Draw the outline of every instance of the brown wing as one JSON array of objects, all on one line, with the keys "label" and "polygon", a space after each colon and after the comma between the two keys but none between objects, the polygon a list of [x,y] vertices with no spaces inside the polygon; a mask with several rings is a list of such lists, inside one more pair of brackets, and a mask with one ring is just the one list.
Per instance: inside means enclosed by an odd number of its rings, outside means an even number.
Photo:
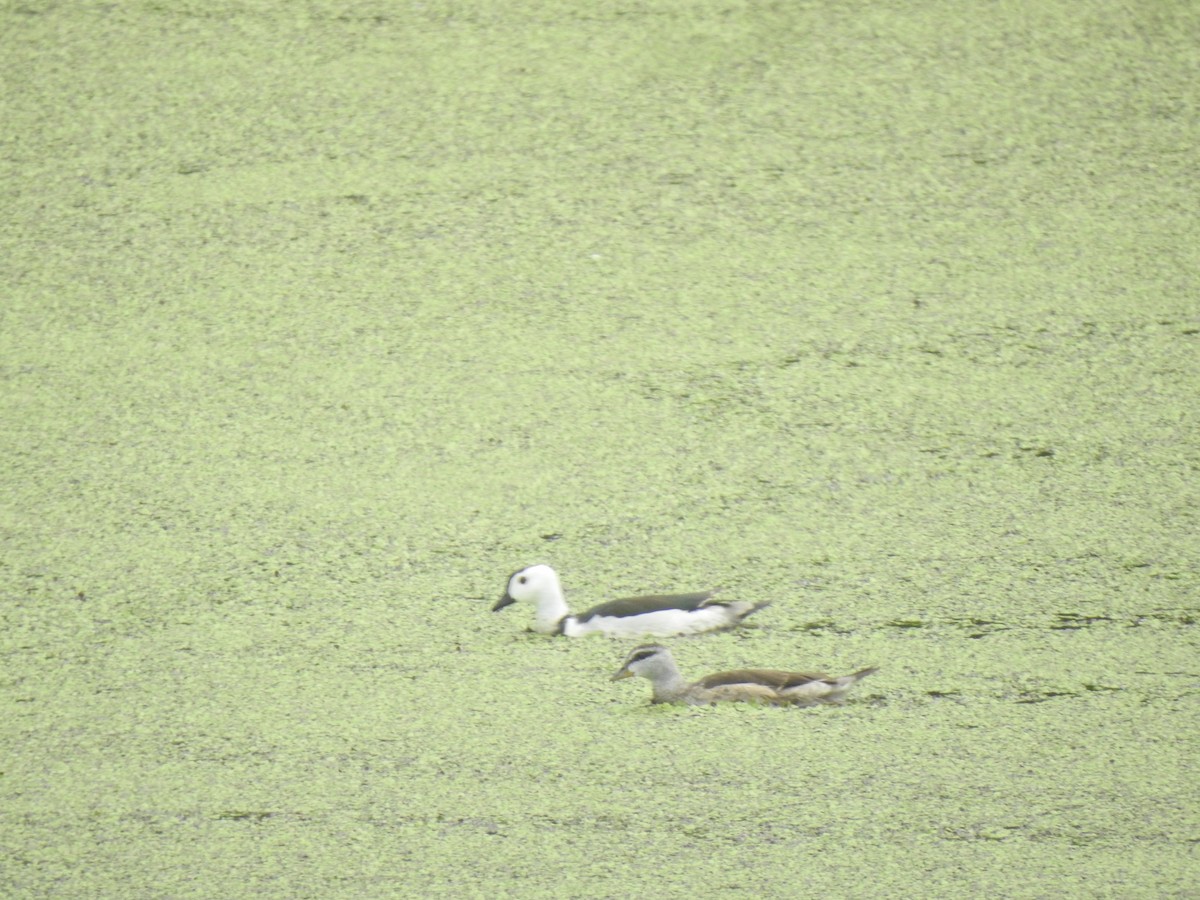
[{"label": "brown wing", "polygon": [[764,685],[758,684],[738,683],[740,684],[722,685],[705,689],[702,696],[709,702],[720,702],[724,701],[741,702],[754,702],[776,704],[780,702],[789,702],[782,698],[777,691]]},{"label": "brown wing", "polygon": [[745,684],[763,685],[774,690],[782,690],[799,686],[813,682],[826,680],[828,676],[818,673],[805,673],[765,669],[743,669],[712,674],[701,679],[696,683],[705,688],[710,689],[728,685]]},{"label": "brown wing", "polygon": [[674,595],[653,595],[616,599],[588,609],[577,617],[578,621],[583,622],[597,616],[629,617],[659,610],[673,609],[688,611],[699,609],[713,596],[713,592],[694,593]]}]

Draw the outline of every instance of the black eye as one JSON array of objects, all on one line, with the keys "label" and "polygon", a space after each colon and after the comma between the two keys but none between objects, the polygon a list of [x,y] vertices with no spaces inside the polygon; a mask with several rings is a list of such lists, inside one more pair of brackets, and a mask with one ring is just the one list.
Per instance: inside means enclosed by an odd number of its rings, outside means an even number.
[{"label": "black eye", "polygon": [[519,576],[518,581],[519,584],[525,584],[527,581],[527,577],[522,575],[523,576]]}]

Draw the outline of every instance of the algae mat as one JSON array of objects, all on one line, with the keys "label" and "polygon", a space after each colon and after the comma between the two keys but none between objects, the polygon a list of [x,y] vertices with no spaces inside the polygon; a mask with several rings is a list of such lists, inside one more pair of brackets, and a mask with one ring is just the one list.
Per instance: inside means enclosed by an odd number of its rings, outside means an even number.
[{"label": "algae mat", "polygon": [[[1200,232],[1196,219],[1200,20],[1193,4],[709,3],[25,3],[3,6],[4,305],[0,306],[3,652],[0,893],[7,897],[747,896],[1194,896],[1197,889],[1197,517]],[[736,632],[671,642],[687,674],[738,665],[880,669],[843,708],[652,708],[644,682],[607,682],[629,644],[529,635],[526,608],[489,613],[509,571],[538,560],[556,565],[577,608],[629,592],[710,588],[774,604]]]}]

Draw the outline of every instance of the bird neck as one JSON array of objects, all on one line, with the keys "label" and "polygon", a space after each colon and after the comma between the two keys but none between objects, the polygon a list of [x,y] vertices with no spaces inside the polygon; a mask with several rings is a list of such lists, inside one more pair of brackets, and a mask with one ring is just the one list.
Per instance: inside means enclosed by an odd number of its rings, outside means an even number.
[{"label": "bird neck", "polygon": [[541,592],[536,599],[535,622],[535,631],[552,634],[561,632],[569,613],[561,588],[556,579]]},{"label": "bird neck", "polygon": [[672,661],[662,663],[661,667],[653,672],[650,678],[652,686],[654,702],[669,702],[677,699],[687,692],[688,684]]}]

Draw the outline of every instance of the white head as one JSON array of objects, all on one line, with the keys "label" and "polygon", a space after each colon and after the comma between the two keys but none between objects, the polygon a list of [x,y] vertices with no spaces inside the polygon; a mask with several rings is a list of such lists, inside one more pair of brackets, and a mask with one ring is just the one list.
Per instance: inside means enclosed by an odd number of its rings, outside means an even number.
[{"label": "white head", "polygon": [[518,601],[537,602],[545,595],[561,594],[561,588],[556,572],[548,565],[540,564],[521,569],[509,577],[506,594],[492,609],[497,610]]},{"label": "white head", "polygon": [[645,644],[635,648],[630,652],[621,668],[612,676],[611,680],[618,680],[634,676],[644,677],[655,683],[668,682],[679,677],[678,670],[671,653],[666,647],[656,644]]},{"label": "white head", "polygon": [[557,575],[550,566],[538,564],[515,572],[509,579],[506,593],[491,609],[497,611],[519,601],[535,603],[535,630],[544,633],[559,633],[562,620],[569,614]]}]

